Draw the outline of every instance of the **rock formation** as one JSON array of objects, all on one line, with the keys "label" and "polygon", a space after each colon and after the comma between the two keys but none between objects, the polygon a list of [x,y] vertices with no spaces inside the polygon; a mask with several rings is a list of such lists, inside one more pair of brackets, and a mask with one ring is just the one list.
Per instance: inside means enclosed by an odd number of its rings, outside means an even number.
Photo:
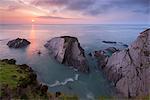
[{"label": "rock formation", "polygon": [[58,37],[54,38],[47,42],[44,46],[50,50],[51,52],[52,57],[53,57],[59,62],[63,64],[65,64],[69,66],[72,66],[82,72],[87,72],[89,71],[89,67],[87,65],[87,61],[85,57],[84,50],[80,45],[80,44],[77,38],[68,36],[61,36],[63,37]]},{"label": "rock formation", "polygon": [[103,68],[106,64],[109,56],[110,56],[115,52],[120,51],[114,47],[110,47],[108,48],[107,48],[103,50],[95,51],[94,54],[95,58],[96,57],[98,64],[99,66],[100,64],[100,68]]},{"label": "rock formation", "polygon": [[128,47],[128,45],[121,42],[111,41],[102,41],[103,43],[110,44],[114,44],[119,45],[124,47]]},{"label": "rock formation", "polygon": [[7,43],[7,45],[11,48],[21,48],[26,46],[30,44],[30,42],[25,39],[18,38],[13,40],[12,40]]},{"label": "rock formation", "polygon": [[115,52],[105,63],[107,64],[103,65],[103,67],[104,70],[107,75],[109,80],[111,80],[114,84],[119,93],[126,97],[136,97],[136,98],[150,95],[150,29],[147,29],[139,35],[137,39],[126,49],[119,52]]}]

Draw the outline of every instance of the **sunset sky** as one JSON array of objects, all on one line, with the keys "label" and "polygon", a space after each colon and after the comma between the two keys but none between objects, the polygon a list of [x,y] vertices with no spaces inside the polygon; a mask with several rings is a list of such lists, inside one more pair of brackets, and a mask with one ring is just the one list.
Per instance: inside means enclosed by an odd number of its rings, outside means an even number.
[{"label": "sunset sky", "polygon": [[0,24],[28,24],[32,23],[39,24],[131,24],[135,24],[139,23],[144,24],[148,24],[150,20],[149,16],[150,16],[149,12],[150,8],[150,4],[149,0],[0,0]]}]

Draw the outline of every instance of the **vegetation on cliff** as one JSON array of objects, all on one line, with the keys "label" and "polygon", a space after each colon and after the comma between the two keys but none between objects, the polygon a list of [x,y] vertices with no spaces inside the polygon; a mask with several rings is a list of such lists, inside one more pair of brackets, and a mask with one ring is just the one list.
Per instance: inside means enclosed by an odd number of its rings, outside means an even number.
[{"label": "vegetation on cliff", "polygon": [[69,96],[65,95],[60,92],[56,92],[55,94],[47,92],[48,88],[46,85],[43,85],[38,82],[36,78],[37,78],[37,76],[33,70],[32,69],[32,68],[25,64],[21,65],[16,65],[15,63],[16,61],[12,59],[8,60],[9,59],[3,59],[5,60],[0,60],[0,99],[5,100],[16,99],[37,100],[55,100],[57,97],[57,100],[61,99],[62,100],[75,100],[79,99],[75,96]]}]

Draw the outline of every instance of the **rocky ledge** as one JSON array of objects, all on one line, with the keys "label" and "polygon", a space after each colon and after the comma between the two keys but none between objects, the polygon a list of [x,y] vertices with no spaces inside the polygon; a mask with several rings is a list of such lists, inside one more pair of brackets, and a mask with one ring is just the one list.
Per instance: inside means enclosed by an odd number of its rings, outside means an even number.
[{"label": "rocky ledge", "polygon": [[7,45],[11,48],[21,48],[26,46],[30,44],[30,42],[25,39],[18,38],[13,40],[12,40],[7,43]]},{"label": "rocky ledge", "polygon": [[[107,58],[107,59],[103,65],[103,69],[108,77],[108,79],[112,81],[121,96],[128,97],[128,98],[133,97],[139,98],[142,97],[148,97],[150,94],[150,29],[148,29],[143,32],[141,32],[137,39],[126,49],[118,52],[113,53],[111,57]],[[100,66],[102,65],[100,64],[99,64]]]},{"label": "rocky ledge", "polygon": [[84,49],[81,47],[79,42],[77,38],[75,37],[66,36],[62,36],[60,37],[56,37],[47,42],[44,46],[51,51],[51,53],[52,57],[53,57],[59,62],[66,65],[71,66],[72,66],[82,72],[89,72],[89,68],[87,64],[87,60],[85,56]]}]

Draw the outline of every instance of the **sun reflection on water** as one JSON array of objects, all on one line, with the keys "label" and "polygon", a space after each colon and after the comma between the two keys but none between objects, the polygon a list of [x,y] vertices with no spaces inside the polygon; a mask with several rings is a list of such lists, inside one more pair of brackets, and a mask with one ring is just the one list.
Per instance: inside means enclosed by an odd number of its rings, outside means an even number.
[{"label": "sun reflection on water", "polygon": [[33,56],[32,55],[36,50],[37,45],[36,40],[36,34],[35,27],[32,23],[30,34],[29,32],[29,38],[28,36],[30,43],[31,41],[31,43],[28,48],[27,51],[28,58],[29,57]]}]

